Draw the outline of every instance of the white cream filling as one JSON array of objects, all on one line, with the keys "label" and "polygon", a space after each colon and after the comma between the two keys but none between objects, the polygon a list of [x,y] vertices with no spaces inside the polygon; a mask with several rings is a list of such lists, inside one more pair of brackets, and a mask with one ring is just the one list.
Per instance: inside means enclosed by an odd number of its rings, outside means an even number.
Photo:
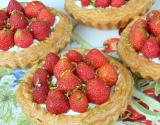
[{"label": "white cream filling", "polygon": [[[15,45],[12,47],[7,51],[12,52],[17,52],[22,51],[26,48],[17,47],[19,46]],[[55,21],[53,25],[52,24],[51,29],[54,29],[59,22],[60,21],[60,17],[59,16],[55,16]],[[31,47],[39,44],[39,41],[35,39],[34,38],[33,43],[28,47]],[[0,51],[4,51],[2,50],[0,50]]]},{"label": "white cream filling", "polygon": [[[148,59],[151,61],[155,63],[160,64],[160,57],[156,57],[158,58],[154,58]],[[144,57],[143,53],[139,53],[138,55]]]}]

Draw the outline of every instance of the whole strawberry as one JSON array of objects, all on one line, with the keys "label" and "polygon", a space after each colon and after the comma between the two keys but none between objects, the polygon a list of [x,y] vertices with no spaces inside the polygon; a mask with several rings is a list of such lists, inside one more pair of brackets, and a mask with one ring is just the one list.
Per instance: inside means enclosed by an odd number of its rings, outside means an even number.
[{"label": "whole strawberry", "polygon": [[111,6],[114,7],[120,7],[125,4],[126,0],[111,0]]},{"label": "whole strawberry", "polygon": [[3,10],[0,10],[0,29],[4,28],[3,27],[7,22],[8,17],[7,13]]},{"label": "whole strawberry", "polygon": [[160,11],[156,10],[152,10],[152,11],[148,13],[146,19],[147,17],[147,21],[150,21],[155,19],[159,17],[160,17]]},{"label": "whole strawberry", "polygon": [[59,60],[60,59],[58,55],[53,53],[49,53],[46,57],[45,59],[44,70],[45,68],[50,75],[52,74],[53,76],[53,71],[55,66]]},{"label": "whole strawberry", "polygon": [[10,30],[6,29],[2,29],[1,31],[0,29],[0,49],[6,51],[14,45],[14,32]]},{"label": "whole strawberry", "polygon": [[45,102],[47,110],[51,113],[54,114],[58,115],[59,114],[66,113],[69,109],[70,108],[68,99],[59,91],[57,90],[50,90],[48,94],[48,96],[46,102]]},{"label": "whole strawberry", "polygon": [[34,18],[36,18],[41,9],[45,8],[45,5],[39,1],[33,1],[26,4],[28,5],[24,7],[25,14],[29,19]]},{"label": "whole strawberry", "polygon": [[92,0],[81,0],[81,3],[83,7],[85,7],[89,5],[90,5],[91,1]]},{"label": "whole strawberry", "polygon": [[57,89],[64,93],[68,93],[66,92],[71,91],[75,89],[79,86],[81,85],[81,83],[80,79],[71,72],[65,72],[63,76],[60,78],[59,79],[57,83]]},{"label": "whole strawberry", "polygon": [[43,10],[42,8],[37,16],[37,21],[44,21],[51,26],[53,25],[55,21],[55,17],[47,8],[43,8]]},{"label": "whole strawberry", "polygon": [[67,59],[63,58],[65,59],[60,59],[55,66],[54,71],[54,76],[55,74],[56,78],[60,78],[64,72],[68,71],[72,71],[74,67],[71,62],[70,63]]},{"label": "whole strawberry", "polygon": [[33,99],[35,102],[40,104],[45,103],[49,90],[49,86],[46,84],[42,84],[44,85],[37,86],[33,89],[32,94]]},{"label": "whole strawberry", "polygon": [[142,50],[143,55],[148,58],[153,58],[160,57],[160,48],[159,43],[155,37],[152,37],[148,39],[144,46]]},{"label": "whole strawberry", "polygon": [[117,73],[115,69],[111,64],[107,63],[106,64],[99,68],[98,71],[98,75],[99,79],[101,79],[105,81],[106,85],[110,86],[111,87],[116,84],[118,78]]},{"label": "whole strawberry", "polygon": [[30,46],[33,42],[33,36],[32,35],[28,30],[24,29],[18,29],[15,34],[14,37],[14,41],[16,45],[22,48],[26,48]]},{"label": "whole strawberry", "polygon": [[47,84],[48,86],[49,76],[46,70],[45,70],[41,68],[37,70],[34,74],[32,80],[32,82],[34,86],[39,86],[45,84]]},{"label": "whole strawberry", "polygon": [[136,21],[138,22],[135,22],[133,26],[131,28],[129,36],[129,40],[136,51],[141,51],[145,43],[148,38],[148,33],[147,32],[141,24],[142,24],[141,21]]},{"label": "whole strawberry", "polygon": [[40,41],[42,41],[46,39],[47,39],[47,36],[48,38],[51,32],[50,26],[45,22],[41,21],[36,21],[32,23],[31,24],[29,27],[29,28],[32,33],[34,37],[35,38]]},{"label": "whole strawberry", "polygon": [[70,107],[73,111],[82,113],[86,111],[88,107],[88,100],[86,96],[83,92],[79,91],[74,91],[72,95],[70,96],[69,101]]},{"label": "whole strawberry", "polygon": [[103,54],[102,52],[95,48],[95,49],[90,50],[90,52],[88,52],[87,56],[86,54],[86,61],[87,63],[95,68],[99,68],[100,67],[106,63],[108,62],[106,58]]},{"label": "whole strawberry", "polygon": [[78,64],[76,68],[76,73],[79,78],[83,81],[85,82],[91,79],[95,78],[95,73],[94,69],[90,66],[89,67],[86,63],[82,62]]},{"label": "whole strawberry", "polygon": [[149,27],[152,34],[157,37],[160,37],[160,16],[156,18],[151,20],[149,23]]},{"label": "whole strawberry", "polygon": [[8,14],[11,14],[13,10],[14,11],[17,10],[15,11],[20,12],[23,13],[24,11],[24,10],[21,4],[15,0],[10,0],[9,4],[8,5],[7,10]]},{"label": "whole strawberry", "polygon": [[103,83],[105,82],[99,79],[93,79],[89,81],[86,87],[87,96],[90,102],[97,104],[102,104],[106,102],[109,98],[110,94],[110,88],[107,86],[105,85],[107,84]]},{"label": "whole strawberry", "polygon": [[72,62],[77,62],[75,63],[82,62],[83,61],[83,57],[80,53],[75,50],[70,50],[67,54],[67,59]]},{"label": "whole strawberry", "polygon": [[28,23],[28,21],[25,16],[21,13],[16,11],[12,11],[9,21],[12,28],[15,29],[23,29],[27,27]]},{"label": "whole strawberry", "polygon": [[95,3],[95,7],[99,7],[104,8],[110,5],[110,0],[96,0]]}]

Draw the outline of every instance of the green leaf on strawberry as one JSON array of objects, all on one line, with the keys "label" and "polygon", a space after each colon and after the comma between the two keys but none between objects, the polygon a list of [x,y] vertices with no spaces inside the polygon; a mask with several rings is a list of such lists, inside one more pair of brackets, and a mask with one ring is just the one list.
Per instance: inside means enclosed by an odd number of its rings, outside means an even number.
[{"label": "green leaf on strawberry", "polygon": [[160,95],[160,83],[158,82],[156,82],[155,88],[155,92],[156,96]]}]

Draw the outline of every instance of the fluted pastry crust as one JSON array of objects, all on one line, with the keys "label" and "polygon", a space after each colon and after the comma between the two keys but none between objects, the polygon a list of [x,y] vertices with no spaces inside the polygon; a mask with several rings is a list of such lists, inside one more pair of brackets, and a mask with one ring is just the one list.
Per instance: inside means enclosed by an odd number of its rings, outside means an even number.
[{"label": "fluted pastry crust", "polygon": [[80,23],[99,29],[112,29],[121,28],[123,27],[131,20],[136,16],[145,14],[145,13],[151,6],[155,1],[156,0],[129,0],[126,4],[119,8],[100,8],[90,9],[78,7],[75,3],[75,0],[65,0],[65,8],[67,12],[71,15]]},{"label": "fluted pastry crust", "polygon": [[71,36],[72,32],[72,23],[70,19],[67,16],[60,12],[52,8],[48,8],[52,14],[53,13],[55,15],[60,17],[60,19],[54,30],[46,40],[42,41],[36,45],[26,48],[23,50],[18,52],[0,51],[0,66],[3,66],[8,67],[13,69],[20,68],[24,68],[29,67],[39,62],[40,61],[50,52],[58,53],[61,50],[65,48],[65,47],[70,41]]},{"label": "fluted pastry crust", "polygon": [[121,35],[121,39],[118,45],[118,54],[119,54],[121,58],[125,65],[126,64],[132,71],[132,72],[140,74],[143,78],[160,82],[160,64],[155,63],[152,61],[144,57],[139,55],[132,46],[129,41],[129,34],[131,27],[134,23],[135,22],[140,19],[143,19],[143,17],[136,17],[126,28],[122,33]]},{"label": "fluted pastry crust", "polygon": [[[17,99],[25,113],[35,122],[39,125],[107,125],[116,121],[122,113],[126,110],[127,106],[130,102],[133,91],[133,87],[134,83],[131,73],[123,66],[118,62],[108,57],[107,57],[116,68],[118,69],[119,73],[119,79],[115,87],[115,90],[113,94],[107,102],[93,109],[88,109],[88,111],[79,115],[75,116],[65,115],[63,114],[59,115],[55,115],[48,112],[44,109],[41,109],[39,105],[32,100],[32,94],[31,83],[34,72],[40,67],[39,65],[35,65],[32,69],[24,78],[17,91],[16,96],[17,94]],[[77,50],[82,53],[84,54],[89,50],[80,49],[82,50]]]}]

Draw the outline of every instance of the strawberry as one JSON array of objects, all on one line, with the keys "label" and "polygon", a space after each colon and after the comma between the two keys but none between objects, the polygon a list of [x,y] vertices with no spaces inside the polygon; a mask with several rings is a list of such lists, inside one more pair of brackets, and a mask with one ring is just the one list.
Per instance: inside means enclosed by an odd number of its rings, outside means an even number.
[{"label": "strawberry", "polygon": [[126,1],[124,0],[111,0],[111,6],[114,7],[120,7],[125,4]]},{"label": "strawberry", "polygon": [[109,98],[110,94],[110,88],[107,86],[105,85],[107,84],[103,83],[105,82],[99,79],[93,79],[89,81],[86,87],[87,96],[90,102],[97,104],[102,104],[106,102]]},{"label": "strawberry", "polygon": [[54,76],[55,74],[56,78],[60,78],[63,72],[64,74],[65,71],[69,71],[73,70],[74,67],[73,66],[68,60],[64,58],[65,59],[60,59],[55,66],[54,71]]},{"label": "strawberry", "polygon": [[155,19],[159,17],[160,17],[160,11],[156,10],[152,10],[152,11],[148,13],[146,19],[147,17],[147,21],[150,21]]},{"label": "strawberry", "polygon": [[4,28],[3,27],[7,22],[8,17],[7,13],[3,10],[0,10],[0,29]]},{"label": "strawberry", "polygon": [[101,79],[105,81],[106,85],[110,86],[111,87],[116,84],[116,82],[118,78],[117,73],[114,67],[108,63],[107,63],[98,69],[98,73],[99,79]]},{"label": "strawberry", "polygon": [[47,110],[51,113],[54,114],[58,115],[59,114],[66,113],[69,109],[70,108],[68,99],[59,91],[57,90],[50,90],[48,94],[48,96],[46,102],[45,102]]},{"label": "strawberry", "polygon": [[100,67],[106,63],[108,62],[106,58],[103,54],[102,52],[95,48],[95,49],[90,50],[90,51],[86,56],[86,62],[95,68],[99,68]]},{"label": "strawberry", "polygon": [[148,38],[148,33],[147,32],[143,27],[141,21],[136,21],[138,22],[135,22],[133,26],[131,28],[129,36],[129,40],[134,48],[135,48],[136,51],[141,51],[145,43]]},{"label": "strawberry", "polygon": [[153,58],[160,57],[160,48],[159,43],[155,37],[152,37],[148,39],[145,44],[142,50],[143,55],[148,58]]},{"label": "strawberry", "polygon": [[89,5],[90,5],[91,1],[92,0],[81,0],[81,3],[83,7],[85,7]]},{"label": "strawberry", "polygon": [[82,113],[86,111],[88,107],[88,100],[86,96],[83,92],[79,91],[74,91],[76,92],[72,92],[74,93],[70,96],[69,101],[70,106],[73,111]]},{"label": "strawberry", "polygon": [[51,27],[54,23],[55,21],[55,16],[51,13],[50,12],[47,8],[43,8],[43,10],[42,8],[37,16],[37,21],[43,21],[47,22],[47,25],[48,23]]},{"label": "strawberry", "polygon": [[48,85],[49,77],[49,76],[46,70],[45,70],[41,68],[37,70],[34,74],[32,80],[32,84],[33,82],[34,86],[38,86],[46,84]]},{"label": "strawberry", "polygon": [[149,23],[149,27],[152,34],[157,37],[160,37],[160,15],[158,18],[152,19]]},{"label": "strawberry", "polygon": [[77,62],[75,63],[82,62],[83,61],[83,57],[80,53],[75,50],[70,50],[67,54],[67,59],[72,62]]},{"label": "strawberry", "polygon": [[60,78],[59,79],[57,85],[58,86],[57,89],[64,93],[68,93],[66,92],[71,91],[75,89],[77,89],[75,88],[81,85],[81,82],[77,76],[76,76],[71,72],[65,72],[63,76]]},{"label": "strawberry", "polygon": [[0,30],[0,49],[6,51],[11,47],[14,45],[14,32],[10,30],[6,29],[2,29],[4,30]]},{"label": "strawberry", "polygon": [[23,14],[19,12],[13,11],[11,14],[9,21],[12,28],[15,29],[22,29],[26,28],[28,24],[28,20],[26,18]]},{"label": "strawberry", "polygon": [[40,104],[45,103],[45,101],[47,97],[49,90],[49,86],[46,84],[42,84],[44,85],[37,86],[33,89],[32,94],[33,99],[35,102]]},{"label": "strawberry", "polygon": [[11,14],[13,10],[14,11],[17,10],[15,11],[20,12],[23,13],[24,11],[24,10],[21,4],[15,0],[10,0],[9,4],[8,5],[7,10],[8,14]]},{"label": "strawberry", "polygon": [[26,48],[30,46],[33,42],[33,38],[32,34],[27,30],[25,29],[21,30],[23,29],[18,29],[15,34],[14,37],[14,41],[16,45],[22,48]]},{"label": "strawberry", "polygon": [[78,64],[76,68],[76,73],[79,78],[83,81],[85,82],[91,79],[95,78],[95,73],[94,69],[90,66],[89,67],[86,63],[82,62]]},{"label": "strawberry", "polygon": [[46,69],[49,74],[53,74],[53,70],[55,66],[59,60],[60,59],[58,55],[53,53],[49,53],[46,57],[45,60],[44,69]]},{"label": "strawberry", "polygon": [[29,28],[32,33],[34,37],[35,38],[40,41],[42,41],[46,39],[47,39],[47,36],[48,38],[51,32],[50,26],[45,22],[41,21],[34,21],[36,22],[32,22],[30,26],[29,27]]},{"label": "strawberry", "polygon": [[34,18],[36,18],[41,9],[45,8],[45,5],[39,1],[33,1],[26,4],[28,5],[24,7],[25,14],[29,19]]},{"label": "strawberry", "polygon": [[95,7],[99,7],[104,8],[110,5],[110,0],[96,0],[95,3]]}]

